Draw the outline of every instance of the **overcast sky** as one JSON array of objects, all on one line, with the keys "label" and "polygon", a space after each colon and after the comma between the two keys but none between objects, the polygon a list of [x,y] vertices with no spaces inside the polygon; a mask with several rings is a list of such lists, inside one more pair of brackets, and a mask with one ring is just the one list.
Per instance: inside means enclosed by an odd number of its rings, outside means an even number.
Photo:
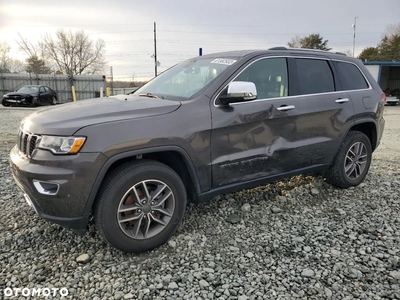
[{"label": "overcast sky", "polygon": [[[400,22],[400,0],[244,0],[205,0],[201,1],[179,0],[149,0],[145,1],[125,0],[102,1],[96,0],[65,1],[45,0],[16,0],[10,1],[0,0],[0,41],[7,41],[12,48],[12,57],[26,59],[18,49],[16,42],[19,33],[34,44],[45,33],[53,33],[60,28],[73,31],[84,30],[93,39],[102,38],[106,43],[106,57],[108,65],[113,67],[115,79],[128,80],[134,73],[136,78],[151,77],[154,73],[154,62],[151,56],[154,52],[153,35],[153,22],[157,22],[157,52],[161,71],[182,60],[198,55],[198,48],[203,47],[203,54],[228,50],[249,49],[264,49],[275,46],[286,46],[288,41],[296,35],[304,36],[313,33],[319,33],[329,41],[327,45],[337,51],[352,51],[354,18],[358,16],[356,32],[356,54],[366,47],[377,46],[388,24],[396,24]],[[104,74],[109,75],[109,66]]]}]

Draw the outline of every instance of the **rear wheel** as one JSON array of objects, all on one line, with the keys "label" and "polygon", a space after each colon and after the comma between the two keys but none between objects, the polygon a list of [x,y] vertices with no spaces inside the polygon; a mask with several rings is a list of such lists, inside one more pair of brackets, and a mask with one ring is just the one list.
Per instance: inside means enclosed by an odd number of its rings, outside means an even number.
[{"label": "rear wheel", "polygon": [[372,157],[372,147],[369,138],[364,133],[356,131],[350,131],[343,142],[334,161],[326,175],[327,182],[339,187],[346,188],[359,185],[365,178],[369,169]]},{"label": "rear wheel", "polygon": [[94,214],[96,226],[100,233],[107,242],[116,248],[123,251],[137,253],[151,250],[165,243],[175,232],[182,220],[186,206],[186,191],[181,179],[172,169],[165,165],[154,161],[141,161],[123,165],[119,167],[107,178],[98,200]]}]

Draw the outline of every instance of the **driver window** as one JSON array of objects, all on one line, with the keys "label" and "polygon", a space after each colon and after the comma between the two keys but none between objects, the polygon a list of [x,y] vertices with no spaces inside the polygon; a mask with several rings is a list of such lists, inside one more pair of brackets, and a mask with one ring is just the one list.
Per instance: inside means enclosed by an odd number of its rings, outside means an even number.
[{"label": "driver window", "polygon": [[288,96],[288,75],[286,58],[266,58],[253,63],[244,70],[234,81],[247,81],[252,82],[256,85],[257,93],[257,99],[275,98]]},{"label": "driver window", "polygon": [[40,93],[44,93],[45,92],[44,87],[40,87],[39,91]]}]

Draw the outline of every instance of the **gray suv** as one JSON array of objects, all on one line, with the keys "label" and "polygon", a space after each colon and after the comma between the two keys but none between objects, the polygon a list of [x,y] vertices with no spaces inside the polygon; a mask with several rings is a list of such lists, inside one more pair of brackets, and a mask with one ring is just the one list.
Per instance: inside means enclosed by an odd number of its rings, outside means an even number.
[{"label": "gray suv", "polygon": [[188,199],[196,203],[204,202],[216,195],[256,186],[303,173],[321,174],[333,185],[346,188],[360,184],[368,173],[372,152],[377,148],[384,129],[383,110],[386,96],[360,61],[339,53],[279,47],[260,51],[243,51],[220,53],[193,58],[176,65],[155,78],[131,95],[87,100],[37,111],[23,120],[19,130],[17,144],[11,151],[10,160],[15,181],[23,191],[27,201],[43,219],[59,224],[83,235],[92,217],[98,230],[108,243],[124,252],[140,252],[150,250],[165,243],[173,234],[182,220]]}]

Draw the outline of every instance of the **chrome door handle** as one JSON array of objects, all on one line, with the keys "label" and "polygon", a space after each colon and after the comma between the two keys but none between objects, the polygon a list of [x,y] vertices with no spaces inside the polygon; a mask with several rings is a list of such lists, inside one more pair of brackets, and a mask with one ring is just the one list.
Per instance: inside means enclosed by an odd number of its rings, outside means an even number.
[{"label": "chrome door handle", "polygon": [[349,101],[349,99],[347,98],[341,98],[343,99],[338,99],[334,101],[337,103],[344,103]]},{"label": "chrome door handle", "polygon": [[282,106],[277,108],[278,111],[286,111],[295,109],[295,106],[293,105],[285,105],[287,106]]}]

